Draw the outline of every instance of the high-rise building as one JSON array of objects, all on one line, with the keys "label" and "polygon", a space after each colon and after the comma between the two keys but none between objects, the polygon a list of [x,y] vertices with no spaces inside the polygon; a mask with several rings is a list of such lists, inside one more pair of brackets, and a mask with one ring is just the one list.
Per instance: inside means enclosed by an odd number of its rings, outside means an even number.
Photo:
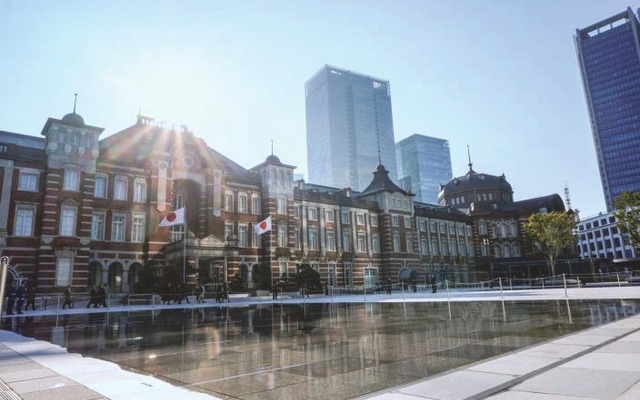
[{"label": "high-rise building", "polygon": [[396,155],[398,170],[401,186],[415,194],[415,201],[437,204],[440,185],[448,182],[453,178],[449,145],[447,140],[415,134],[400,141],[396,145]]},{"label": "high-rise building", "polygon": [[629,7],[627,10],[582,29],[576,30],[575,43],[582,76],[604,195],[608,212],[612,210],[614,199],[625,191],[640,191],[640,23]]},{"label": "high-rise building", "polygon": [[389,175],[392,180],[397,180],[393,124],[389,81],[383,80],[326,65],[305,84],[308,176],[310,181],[317,184],[344,188],[349,187],[358,191],[363,190],[371,181],[372,173],[380,163],[389,170]]}]

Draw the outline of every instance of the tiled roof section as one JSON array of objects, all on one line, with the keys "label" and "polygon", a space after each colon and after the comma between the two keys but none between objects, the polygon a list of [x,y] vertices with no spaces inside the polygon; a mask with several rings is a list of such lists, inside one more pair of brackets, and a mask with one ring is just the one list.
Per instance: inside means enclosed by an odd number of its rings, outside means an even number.
[{"label": "tiled roof section", "polygon": [[0,131],[0,142],[3,143],[9,144],[41,150],[44,150],[45,146],[45,140],[44,138],[27,135],[4,131]]},{"label": "tiled roof section", "polygon": [[566,211],[564,203],[561,197],[557,194],[552,194],[550,195],[518,201],[510,205],[522,213],[531,214],[539,212],[541,209],[545,209],[549,212],[557,211],[562,212]]},{"label": "tiled roof section", "polygon": [[390,193],[399,192],[405,195],[409,195],[413,196],[413,194],[407,192],[392,182],[388,175],[390,171],[387,171],[383,165],[378,165],[377,169],[373,174],[374,176],[373,180],[369,186],[361,193],[358,195],[361,197],[382,192],[392,192]]},{"label": "tiled roof section", "polygon": [[454,178],[443,187],[445,194],[454,193],[471,189],[500,189],[512,192],[512,188],[506,179],[505,175],[498,176],[482,173],[477,173],[471,169],[468,173],[462,176]]},{"label": "tiled roof section", "polygon": [[250,171],[257,171],[263,167],[267,165],[271,165],[285,167],[294,169],[296,168],[295,166],[282,163],[278,157],[272,154],[265,159],[265,161],[251,168],[250,167]]},{"label": "tiled roof section", "polygon": [[426,203],[414,202],[414,212],[415,216],[420,217],[440,218],[445,219],[454,220],[464,222],[470,222],[470,217],[465,213],[453,207],[447,206],[440,206]]}]

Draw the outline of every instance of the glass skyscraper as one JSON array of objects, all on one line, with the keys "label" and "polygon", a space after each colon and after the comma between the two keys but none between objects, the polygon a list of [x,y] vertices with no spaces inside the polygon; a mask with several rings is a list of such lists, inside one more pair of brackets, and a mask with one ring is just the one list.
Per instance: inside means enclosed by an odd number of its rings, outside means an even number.
[{"label": "glass skyscraper", "polygon": [[447,140],[416,134],[412,135],[396,143],[396,156],[401,186],[415,194],[415,201],[437,204],[440,184],[446,184],[453,178],[449,145]]},{"label": "glass skyscraper", "polygon": [[624,192],[640,190],[640,41],[638,20],[629,7],[625,12],[618,14],[585,28],[576,30],[575,43],[584,86],[607,211],[612,211],[615,198]]},{"label": "glass skyscraper", "polygon": [[385,166],[393,180],[397,180],[393,125],[389,82],[331,66],[325,64],[305,85],[308,177],[311,183],[342,188],[348,187],[361,192],[371,183],[375,169],[380,162]]}]

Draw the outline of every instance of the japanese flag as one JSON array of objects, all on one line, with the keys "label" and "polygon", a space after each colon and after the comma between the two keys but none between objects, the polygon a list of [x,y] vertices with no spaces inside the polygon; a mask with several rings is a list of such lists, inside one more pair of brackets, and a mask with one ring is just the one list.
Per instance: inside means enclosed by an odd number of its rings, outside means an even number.
[{"label": "japanese flag", "polygon": [[254,228],[255,232],[260,235],[269,231],[271,231],[272,228],[271,215],[264,220],[255,225]]},{"label": "japanese flag", "polygon": [[158,226],[162,227],[168,227],[181,224],[184,224],[184,215],[185,209],[183,207],[170,213],[165,216]]}]

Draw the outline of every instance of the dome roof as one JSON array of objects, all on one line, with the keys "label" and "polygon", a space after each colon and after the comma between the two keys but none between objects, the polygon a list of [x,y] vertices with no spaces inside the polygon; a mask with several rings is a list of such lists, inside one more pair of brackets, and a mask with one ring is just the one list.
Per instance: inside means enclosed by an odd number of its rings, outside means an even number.
[{"label": "dome roof", "polygon": [[78,114],[74,112],[67,114],[62,118],[62,122],[64,122],[71,125],[82,126],[84,125],[84,119]]},{"label": "dome roof", "polygon": [[492,189],[499,189],[497,190],[512,192],[512,187],[506,179],[505,175],[498,176],[482,173],[477,173],[471,169],[466,175],[454,178],[441,188],[441,193],[445,196],[452,193],[466,192],[467,191],[477,189],[483,190]]},{"label": "dome roof", "polygon": [[278,157],[272,154],[266,158],[265,163],[278,165],[282,164]]}]

